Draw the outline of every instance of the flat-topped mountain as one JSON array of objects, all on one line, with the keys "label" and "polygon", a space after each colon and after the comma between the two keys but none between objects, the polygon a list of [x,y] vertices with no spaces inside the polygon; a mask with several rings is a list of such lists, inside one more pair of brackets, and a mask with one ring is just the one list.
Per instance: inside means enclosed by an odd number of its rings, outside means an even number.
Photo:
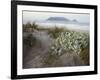
[{"label": "flat-topped mountain", "polygon": [[64,17],[50,17],[45,21],[65,21],[63,22],[67,21],[71,21],[70,20]]},{"label": "flat-topped mountain", "polygon": [[75,19],[71,20],[74,22],[79,22]]}]

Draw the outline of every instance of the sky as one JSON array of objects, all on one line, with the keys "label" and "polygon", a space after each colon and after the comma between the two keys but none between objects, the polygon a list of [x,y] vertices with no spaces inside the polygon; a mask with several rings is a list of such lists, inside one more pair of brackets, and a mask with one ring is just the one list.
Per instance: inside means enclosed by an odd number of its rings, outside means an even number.
[{"label": "sky", "polygon": [[38,21],[43,21],[49,18],[50,17],[62,17],[66,18],[70,20],[74,20],[75,18],[78,22],[85,23],[89,23],[90,21],[90,15],[89,14],[77,13],[69,13],[65,12],[67,13],[52,12],[47,12],[33,11],[23,11],[23,23],[31,22]]}]

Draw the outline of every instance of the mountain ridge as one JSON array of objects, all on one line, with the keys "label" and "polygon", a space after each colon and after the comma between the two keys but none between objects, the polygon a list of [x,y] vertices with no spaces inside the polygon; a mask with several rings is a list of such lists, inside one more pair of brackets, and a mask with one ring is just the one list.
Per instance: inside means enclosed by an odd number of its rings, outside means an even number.
[{"label": "mountain ridge", "polygon": [[47,21],[70,21],[70,20],[64,17],[49,17],[49,18],[45,20]]},{"label": "mountain ridge", "polygon": [[48,18],[44,21],[48,21],[59,22],[79,22],[75,19],[71,20],[67,18],[63,17],[50,17]]}]

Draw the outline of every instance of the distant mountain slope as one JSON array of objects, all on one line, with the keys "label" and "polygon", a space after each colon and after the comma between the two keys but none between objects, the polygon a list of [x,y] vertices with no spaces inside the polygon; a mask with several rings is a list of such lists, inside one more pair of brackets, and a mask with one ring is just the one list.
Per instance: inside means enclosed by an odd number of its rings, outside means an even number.
[{"label": "distant mountain slope", "polygon": [[75,19],[71,20],[74,22],[79,22]]},{"label": "distant mountain slope", "polygon": [[62,21],[67,22],[65,21],[70,21],[70,20],[64,17],[50,17],[45,21]]}]

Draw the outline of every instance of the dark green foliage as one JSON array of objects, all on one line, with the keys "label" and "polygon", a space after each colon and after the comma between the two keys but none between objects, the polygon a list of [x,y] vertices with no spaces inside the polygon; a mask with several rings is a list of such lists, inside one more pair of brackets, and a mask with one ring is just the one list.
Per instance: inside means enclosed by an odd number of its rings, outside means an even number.
[{"label": "dark green foliage", "polygon": [[24,44],[25,44],[29,46],[30,46],[30,47],[35,45],[37,41],[35,37],[32,36],[34,35],[30,34],[25,38],[23,40]]},{"label": "dark green foliage", "polygon": [[28,22],[27,24],[23,24],[23,32],[31,32],[32,30],[32,25]]},{"label": "dark green foliage", "polygon": [[32,26],[33,30],[36,29],[38,29],[38,25],[34,22],[33,21]]},{"label": "dark green foliage", "polygon": [[26,32],[33,32],[33,31],[38,29],[38,25],[34,22],[32,24],[28,22],[27,24],[23,24],[23,31]]}]

